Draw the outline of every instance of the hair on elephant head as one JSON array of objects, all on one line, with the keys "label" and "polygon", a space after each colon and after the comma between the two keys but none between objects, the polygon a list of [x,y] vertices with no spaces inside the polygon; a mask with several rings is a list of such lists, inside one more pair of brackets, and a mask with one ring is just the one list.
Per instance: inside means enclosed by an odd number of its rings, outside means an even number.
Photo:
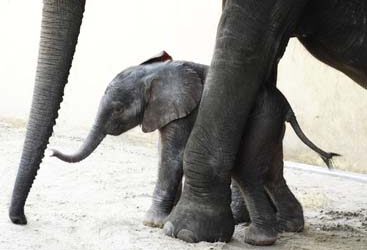
[{"label": "hair on elephant head", "polygon": [[77,162],[83,160],[93,152],[106,135],[119,135],[141,124],[143,132],[150,132],[163,127],[172,121],[186,116],[192,112],[198,105],[200,101],[203,86],[202,71],[199,65],[188,63],[181,61],[171,61],[172,58],[165,52],[162,53],[150,59],[139,65],[128,68],[117,75],[108,86],[100,102],[99,108],[95,122],[89,134],[81,147],[77,153],[68,155],[54,149],[51,155],[68,162]]}]

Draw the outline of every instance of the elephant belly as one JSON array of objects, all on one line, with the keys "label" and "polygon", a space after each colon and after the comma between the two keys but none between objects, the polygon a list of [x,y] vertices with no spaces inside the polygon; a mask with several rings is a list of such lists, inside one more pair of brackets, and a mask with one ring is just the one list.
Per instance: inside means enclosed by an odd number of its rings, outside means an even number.
[{"label": "elephant belly", "polygon": [[304,46],[317,58],[327,64],[341,71],[365,88],[367,87],[367,3],[363,0],[338,1],[334,0],[319,1],[318,0],[311,1],[304,14],[297,32],[297,36]]}]

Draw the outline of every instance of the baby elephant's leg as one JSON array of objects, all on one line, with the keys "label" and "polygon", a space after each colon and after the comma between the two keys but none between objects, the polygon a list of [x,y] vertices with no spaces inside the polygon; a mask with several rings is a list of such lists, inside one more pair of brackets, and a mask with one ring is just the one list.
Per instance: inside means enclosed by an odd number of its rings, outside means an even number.
[{"label": "baby elephant's leg", "polygon": [[233,179],[232,182],[231,187],[232,197],[231,208],[235,222],[236,224],[243,223],[249,223],[250,221],[249,213],[246,206],[244,199],[244,198],[238,185]]},{"label": "baby elephant's leg", "polygon": [[261,109],[257,116],[251,116],[245,129],[235,168],[234,169],[232,175],[238,184],[245,198],[245,202],[249,212],[251,223],[245,232],[245,242],[256,245],[271,245],[277,240],[276,219],[276,215],[272,205],[266,193],[264,186],[265,177],[273,157],[273,141],[276,139],[272,129],[272,120],[262,113]]},{"label": "baby elephant's leg", "polygon": [[[282,155],[278,154],[283,140],[285,125],[286,106],[283,101],[276,93],[276,89],[271,86],[267,86],[260,92],[253,110],[248,122],[244,130],[243,134],[241,147],[238,155],[238,163],[235,169],[233,177],[238,182],[242,192],[244,193],[246,203],[251,219],[251,224],[246,233],[245,238],[246,242],[260,245],[271,244],[275,242],[277,234],[277,225],[276,212],[285,210],[283,206],[287,200],[295,206],[294,200],[290,198],[291,193],[286,191],[288,187],[276,181],[271,181],[267,180],[267,176],[273,176],[268,172],[274,168],[274,160],[282,159]],[[274,183],[278,184],[272,190],[270,186]],[[284,200],[278,195],[286,195]],[[277,215],[284,215],[282,212]],[[268,192],[265,191],[265,187]]]},{"label": "baby elephant's leg", "polygon": [[303,230],[304,226],[304,221],[303,210],[301,205],[289,188],[284,178],[283,173],[283,169],[284,165],[283,160],[283,150],[282,143],[280,143],[277,148],[278,148],[273,160],[271,168],[268,173],[265,183],[265,187],[276,208],[277,212],[277,227],[278,231],[283,232],[299,232]]},{"label": "baby elephant's leg", "polygon": [[143,223],[148,226],[155,227],[163,227],[166,218],[170,213],[172,209],[179,199],[181,192],[181,184],[183,173],[182,160],[183,162],[183,154],[186,143],[191,130],[189,117],[172,122],[160,129],[160,157],[158,173],[158,179],[154,190],[151,207],[147,212]]}]

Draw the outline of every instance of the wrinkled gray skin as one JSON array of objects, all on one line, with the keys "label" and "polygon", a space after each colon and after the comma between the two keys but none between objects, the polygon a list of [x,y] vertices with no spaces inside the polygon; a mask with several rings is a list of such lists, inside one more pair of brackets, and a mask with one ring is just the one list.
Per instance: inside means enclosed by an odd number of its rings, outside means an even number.
[{"label": "wrinkled gray skin", "polygon": [[[159,58],[150,59],[142,65],[129,68],[117,75],[109,85],[102,99],[94,126],[87,138],[77,153],[68,155],[56,150],[52,151],[54,156],[67,162],[78,162],[90,155],[105,135],[118,135],[140,124],[144,132],[150,132],[159,128],[160,136],[160,156],[158,178],[153,196],[153,201],[144,221],[144,225],[163,227],[164,222],[181,194],[181,183],[183,175],[183,156],[185,147],[196,118],[197,110],[208,67],[203,65],[180,61],[158,62]],[[285,128],[284,120],[289,121],[294,128],[298,136],[328,162],[334,154],[324,152],[307,139],[301,130],[285,97],[274,87],[270,83],[264,86],[258,97],[248,125],[244,130],[242,144],[238,153],[236,167],[232,174],[235,181],[232,190],[232,209],[236,222],[251,221],[274,229],[275,238],[275,230],[296,232],[303,229],[304,223],[302,207],[289,189],[283,177],[283,155],[282,144]],[[259,208],[270,202],[276,210],[270,208],[265,215]],[[262,196],[254,194],[253,189],[263,189]],[[248,205],[249,214],[243,200],[243,195]]]},{"label": "wrinkled gray skin", "polygon": [[[241,144],[241,132],[251,121],[249,115],[264,82],[275,82],[277,68],[291,36],[296,36],[316,58],[344,73],[361,86],[367,89],[367,31],[366,27],[367,13],[367,4],[365,0],[344,1],[338,0],[268,0],[264,1],[242,0],[226,0],[217,31],[216,43],[213,56],[204,87],[202,99],[198,111],[196,122],[185,149],[183,169],[185,177],[181,198],[167,219],[164,228],[166,234],[189,242],[208,241],[230,241],[234,230],[234,223],[228,223],[232,218],[230,206],[231,200],[230,189],[231,175],[236,165],[236,154]],[[245,231],[245,242],[257,245],[269,245],[275,242],[274,234],[269,227],[262,225],[260,218],[259,223],[253,223]],[[269,205],[258,207],[259,215],[268,215]],[[255,197],[262,197],[263,190],[260,188],[252,190]]]},{"label": "wrinkled gray skin", "polygon": [[184,149],[195,120],[197,107],[200,101],[207,66],[183,61],[157,62],[151,63],[148,59],[149,63],[129,68],[118,74],[108,86],[102,98],[94,126],[79,151],[71,155],[64,154],[56,150],[53,151],[53,155],[67,162],[78,162],[90,155],[106,135],[119,135],[140,124],[144,132],[150,132],[159,129],[160,135],[159,145],[160,154],[158,179],[153,196],[153,201],[144,221],[145,225],[163,227],[163,221],[170,212],[181,191],[180,185],[183,173],[182,165]]},{"label": "wrinkled gray skin", "polygon": [[[168,220],[167,234],[189,241],[230,241],[235,224],[224,222],[233,220],[230,211],[231,197],[230,192],[231,174],[241,141],[240,136],[259,91],[264,82],[276,78],[276,69],[279,61],[283,55],[290,37],[295,36],[316,58],[346,74],[363,88],[367,88],[367,31],[366,27],[367,9],[365,0],[344,1],[336,0],[270,0],[264,1],[242,0],[223,0],[224,9],[219,23],[215,49],[198,113],[195,125],[185,150],[184,161],[185,182],[182,197]],[[44,0],[40,47],[32,105],[24,144],[9,211],[9,217],[13,223],[23,225],[27,223],[24,211],[25,202],[40,165],[55,123],[74,54],[85,5],[85,0]],[[259,245],[269,242],[263,240],[263,234],[247,240]],[[253,227],[248,229],[250,235],[258,229]]]}]

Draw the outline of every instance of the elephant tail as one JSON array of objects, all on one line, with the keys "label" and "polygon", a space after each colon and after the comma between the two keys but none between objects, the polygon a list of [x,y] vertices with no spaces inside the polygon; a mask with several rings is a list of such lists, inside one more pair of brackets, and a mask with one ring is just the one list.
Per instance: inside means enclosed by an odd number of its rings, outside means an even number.
[{"label": "elephant tail", "polygon": [[290,123],[297,136],[299,137],[301,141],[314,151],[319,154],[319,155],[328,167],[330,169],[334,168],[333,167],[332,158],[335,156],[342,156],[339,154],[331,152],[327,152],[321,149],[317,146],[305,135],[300,126],[293,111],[288,102],[287,102],[289,107],[288,111],[286,115],[286,119],[285,120]]}]

